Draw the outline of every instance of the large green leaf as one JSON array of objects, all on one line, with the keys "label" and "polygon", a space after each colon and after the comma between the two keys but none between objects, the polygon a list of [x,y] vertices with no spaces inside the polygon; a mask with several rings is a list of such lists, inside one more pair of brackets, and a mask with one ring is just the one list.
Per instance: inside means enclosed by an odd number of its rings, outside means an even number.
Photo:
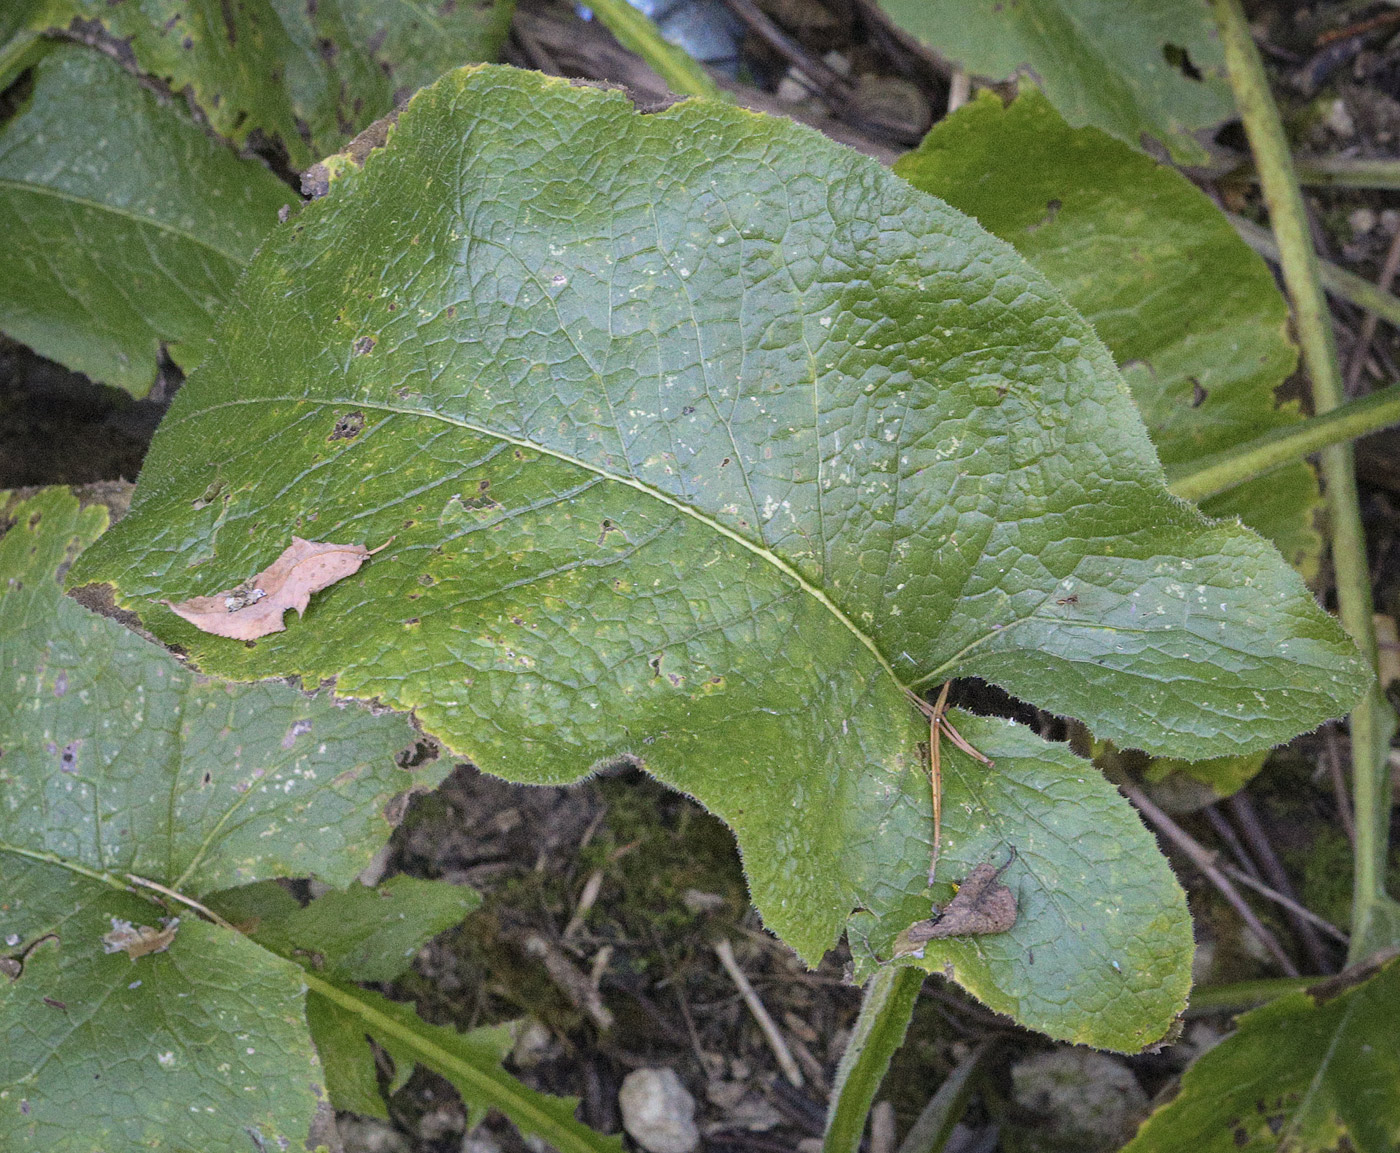
[{"label": "large green leaf", "polygon": [[1163,143],[1178,163],[1203,164],[1210,155],[1201,140],[1235,113],[1221,50],[1207,0],[1014,0],[882,0],[883,6],[898,23],[973,73],[999,81],[1018,72],[1030,74],[1071,124],[1096,126],[1139,148],[1146,137]]},{"label": "large green leaf", "polygon": [[[1344,711],[1368,679],[1351,646],[1269,544],[1236,524],[1213,523],[1170,495],[1127,390],[1091,329],[1009,247],[874,164],[795,125],[696,100],[642,116],[623,97],[506,69],[455,72],[415,98],[363,171],[339,163],[329,194],[268,241],[226,314],[216,348],[178,397],[150,452],[131,515],[79,562],[73,580],[103,583],[205,669],[243,678],[287,673],[416,712],[423,726],[489,771],[518,780],[562,783],[624,755],[703,802],[736,830],[755,901],[769,925],[811,960],[830,945],[856,906],[875,916],[860,932],[876,955],[928,910],[927,724],[907,694],[955,675],[983,675],[1126,744],[1192,758],[1260,748]],[[1163,1032],[1185,988],[1189,938],[1180,893],[1131,811],[1082,760],[1004,724],[959,720],[998,762],[991,772],[949,750],[944,879],[1014,845],[1027,858],[1007,875],[1024,888],[1022,925],[987,944],[940,942],[958,973],[1032,1027],[1109,1046],[1137,1047]],[[230,588],[269,565],[293,536],[385,548],[278,633],[247,645],[204,635],[160,604]],[[1078,830],[1086,802],[1106,839],[1081,856],[1046,829]]]},{"label": "large green leaf", "polygon": [[379,3],[371,0],[193,0],[31,0],[24,22],[10,22],[17,42],[27,33],[79,29],[85,37],[99,32],[122,42],[141,71],[164,80],[177,92],[188,88],[215,131],[240,144],[255,130],[282,140],[295,167],[303,168],[391,109],[395,96],[409,93],[452,66],[493,57],[504,37],[513,6],[512,0]]},{"label": "large green leaf", "polygon": [[[114,918],[158,928],[163,910],[140,897],[128,874],[192,894],[264,876],[308,873],[343,884],[362,868],[389,827],[380,809],[410,778],[392,759],[414,736],[404,720],[305,696],[283,685],[227,686],[194,676],[158,647],[63,597],[57,580],[75,553],[104,528],[106,509],[80,505],[66,490],[46,490],[31,500],[2,506],[9,529],[0,545],[0,889],[0,934],[11,957],[25,956],[20,976],[0,982],[0,1141],[8,1150],[131,1150],[159,1140],[180,1148],[223,1148],[240,1131],[301,1143],[318,1104],[318,1072],[304,1017],[302,970],[230,931],[201,921],[186,910],[169,950],[136,958],[102,949]],[[444,772],[437,766],[420,771],[430,784]]]},{"label": "large green leaf", "polygon": [[[1303,419],[1295,402],[1277,407],[1273,392],[1296,367],[1296,351],[1287,336],[1288,307],[1266,265],[1238,236],[1211,201],[1184,177],[1093,128],[1071,129],[1036,89],[1027,89],[1008,107],[989,92],[934,127],[917,150],[898,160],[894,170],[916,187],[940,197],[1016,247],[1095,327],[1124,373],[1163,464],[1188,463]],[[1205,510],[1220,517],[1237,516],[1275,541],[1287,559],[1309,578],[1317,572],[1322,543],[1313,521],[1321,506],[1316,474],[1302,461],[1206,502]]]},{"label": "large green leaf", "polygon": [[1390,1153],[1400,1146],[1400,1039],[1400,962],[1392,961],[1364,982],[1344,978],[1280,998],[1241,1017],[1237,1031],[1199,1059],[1185,1074],[1177,1097],[1150,1116],[1123,1153],[1174,1153],[1186,1149],[1207,1153],[1234,1153],[1240,1149],[1317,1153],[1345,1149],[1361,1153]]},{"label": "large green leaf", "polygon": [[178,105],[160,101],[110,59],[75,45],[64,45],[48,53],[35,67],[33,95],[14,117],[0,127],[0,226],[7,238],[7,273],[0,281],[0,329],[49,357],[94,377],[144,396],[155,378],[159,348],[166,343],[175,359],[190,367],[202,356],[216,313],[282,206],[297,202],[295,194],[258,163],[240,159],[194,124]]}]

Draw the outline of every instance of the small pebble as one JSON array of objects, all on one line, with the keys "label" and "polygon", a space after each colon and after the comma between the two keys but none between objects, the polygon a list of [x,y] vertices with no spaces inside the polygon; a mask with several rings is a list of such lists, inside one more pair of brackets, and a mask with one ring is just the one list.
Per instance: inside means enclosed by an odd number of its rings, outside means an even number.
[{"label": "small pebble", "polygon": [[682,896],[682,902],[690,913],[697,915],[723,908],[727,900],[720,894],[701,891],[693,888],[685,890]]},{"label": "small pebble", "polygon": [[535,1068],[543,1062],[557,1055],[560,1049],[549,1029],[539,1021],[530,1019],[519,1035],[512,1050],[511,1059],[517,1067],[524,1069]]},{"label": "small pebble", "polygon": [[783,1115],[770,1102],[755,1094],[749,1094],[730,1109],[725,1118],[726,1126],[753,1132],[766,1132],[776,1127],[783,1122]]},{"label": "small pebble", "polygon": [[502,1153],[501,1147],[492,1134],[482,1127],[478,1126],[464,1135],[460,1147],[460,1153]]},{"label": "small pebble", "polygon": [[347,1117],[336,1121],[345,1153],[409,1153],[410,1145],[408,1138],[386,1123],[368,1118]]},{"label": "small pebble", "polygon": [[1011,1067],[1012,1095],[1016,1105],[1035,1121],[1026,1129],[1024,1147],[1028,1153],[1044,1153],[1072,1148],[1077,1153],[1104,1153],[1122,1148],[1149,1110],[1148,1100],[1129,1067],[1122,1060],[1093,1050],[1063,1047],[1022,1059]]},{"label": "small pebble", "polygon": [[455,1136],[463,1131],[466,1125],[466,1118],[460,1105],[454,1102],[437,1106],[428,1110],[419,1120],[418,1131],[420,1138],[425,1141],[434,1142]]},{"label": "small pebble", "polygon": [[1374,230],[1378,222],[1377,214],[1370,208],[1362,207],[1354,210],[1348,215],[1348,223],[1354,237],[1364,236]]},{"label": "small pebble", "polygon": [[1353,137],[1356,133],[1355,123],[1343,99],[1337,97],[1331,104],[1323,118],[1324,122],[1328,128],[1338,136],[1344,139]]},{"label": "small pebble", "polygon": [[738,1105],[748,1091],[747,1087],[743,1082],[733,1081],[710,1081],[706,1088],[706,1096],[709,1102],[720,1110],[727,1111]]},{"label": "small pebble", "polygon": [[628,1073],[618,1095],[624,1129],[636,1142],[651,1153],[691,1153],[699,1146],[700,1134],[694,1121],[695,1101],[672,1068],[641,1068]]}]

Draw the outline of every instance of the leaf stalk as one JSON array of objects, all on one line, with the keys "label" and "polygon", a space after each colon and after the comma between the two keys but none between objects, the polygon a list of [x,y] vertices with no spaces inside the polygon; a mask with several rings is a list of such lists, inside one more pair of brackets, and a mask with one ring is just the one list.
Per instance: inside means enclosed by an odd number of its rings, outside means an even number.
[{"label": "leaf stalk", "polygon": [[1331,446],[1345,443],[1400,422],[1400,383],[1377,391],[1361,399],[1346,402],[1327,412],[1298,424],[1278,429],[1226,450],[1166,468],[1168,483],[1173,493],[1195,503]]},{"label": "leaf stalk", "polygon": [[857,1153],[865,1130],[867,1116],[893,1055],[903,1043],[925,975],[921,968],[891,964],[882,967],[868,983],[850,1041],[838,1065],[823,1145],[823,1153]]}]

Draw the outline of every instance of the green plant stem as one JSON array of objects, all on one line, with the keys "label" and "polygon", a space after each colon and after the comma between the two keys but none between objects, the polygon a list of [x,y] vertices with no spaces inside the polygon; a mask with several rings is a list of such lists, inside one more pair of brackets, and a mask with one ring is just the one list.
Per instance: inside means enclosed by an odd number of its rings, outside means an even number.
[{"label": "green plant stem", "polygon": [[[1292,304],[1304,362],[1311,378],[1316,412],[1325,414],[1343,403],[1344,389],[1333,337],[1331,318],[1320,281],[1317,258],[1308,231],[1304,206],[1283,127],[1239,0],[1211,0],[1221,35],[1228,75],[1259,172],[1260,183],[1278,245],[1280,265]],[[1394,719],[1377,685],[1373,685],[1351,713],[1351,730],[1356,836],[1352,941],[1349,959],[1355,961],[1388,941],[1376,936],[1377,911],[1388,903],[1384,885],[1390,803],[1387,752]],[[1375,668],[1377,652],[1373,623],[1373,606],[1351,444],[1341,443],[1322,449],[1321,462],[1331,516],[1332,555],[1341,623]]]},{"label": "green plant stem", "polygon": [[[1330,262],[1314,259],[1322,287],[1333,295],[1375,314],[1392,325],[1400,328],[1400,298],[1379,288],[1374,284]],[[1280,263],[1280,250],[1270,231],[1243,217],[1227,213],[1226,217],[1247,244],[1266,259],[1276,264]]]},{"label": "green plant stem", "polygon": [[730,98],[710,78],[698,62],[682,49],[666,41],[653,21],[624,0],[588,0],[588,5],[624,47],[640,56],[677,95],[696,96],[730,102]]},{"label": "green plant stem", "polygon": [[1302,976],[1248,981],[1222,985],[1193,988],[1187,1012],[1188,1017],[1211,1014],[1242,1011],[1295,992],[1299,992],[1329,980],[1324,976]]},{"label": "green plant stem", "polygon": [[822,1153],[857,1153],[874,1099],[894,1053],[903,1042],[925,974],[923,970],[910,966],[886,965],[876,972],[866,987],[863,1002],[849,1043],[839,1062],[828,1114]]},{"label": "green plant stem", "polygon": [[1187,500],[1199,501],[1332,445],[1340,444],[1400,422],[1400,387],[1398,383],[1361,399],[1347,402],[1325,414],[1295,425],[1277,429],[1230,449],[1167,468],[1168,481],[1173,493]]},{"label": "green plant stem", "polygon": [[1307,186],[1340,187],[1370,189],[1400,189],[1400,163],[1387,159],[1329,156],[1294,156],[1294,162],[1300,183]]},{"label": "green plant stem", "polygon": [[945,1079],[927,1103],[900,1145],[898,1153],[941,1153],[959,1120],[964,1113],[980,1073],[1001,1042],[998,1036],[983,1038],[974,1049]]}]

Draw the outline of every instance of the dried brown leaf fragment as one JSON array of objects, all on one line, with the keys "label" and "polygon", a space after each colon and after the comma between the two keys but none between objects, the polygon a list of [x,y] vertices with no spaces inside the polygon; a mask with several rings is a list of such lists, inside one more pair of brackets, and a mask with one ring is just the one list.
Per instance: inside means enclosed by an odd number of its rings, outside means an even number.
[{"label": "dried brown leaf fragment", "polygon": [[362,545],[307,541],[294,535],[292,544],[280,554],[271,566],[233,589],[176,603],[165,602],[171,610],[206,633],[238,640],[252,640],[284,629],[283,616],[289,608],[303,614],[312,595],[357,572],[364,561],[375,553]]},{"label": "dried brown leaf fragment", "polygon": [[158,929],[145,925],[133,926],[131,922],[111,917],[112,930],[101,938],[106,954],[125,950],[132,960],[148,954],[165,951],[174,940],[180,924],[180,918],[162,918],[162,927]]},{"label": "dried brown leaf fragment", "polygon": [[1017,920],[1018,908],[1015,896],[1000,880],[1002,874],[1015,858],[1014,850],[1011,858],[999,868],[987,861],[977,865],[961,884],[952,900],[932,918],[915,922],[896,939],[896,954],[914,951],[930,940],[961,936],[994,934],[1009,931]]}]

